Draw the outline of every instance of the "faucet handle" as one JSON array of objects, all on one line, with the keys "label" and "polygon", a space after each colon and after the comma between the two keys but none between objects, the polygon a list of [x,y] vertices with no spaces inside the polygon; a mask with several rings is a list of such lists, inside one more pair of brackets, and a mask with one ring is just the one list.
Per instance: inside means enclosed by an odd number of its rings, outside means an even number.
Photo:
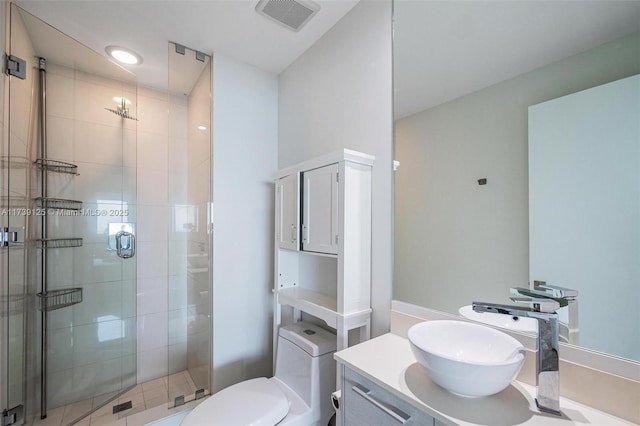
[{"label": "faucet handle", "polygon": [[555,297],[550,293],[540,290],[535,290],[527,288],[519,287],[510,287],[510,294],[517,296],[521,296],[526,298],[543,299],[547,299],[552,300],[558,303],[559,307],[563,307],[567,306],[569,302],[568,299],[561,297]]},{"label": "faucet handle", "polygon": [[541,291],[546,293],[553,297],[558,298],[565,298],[570,300],[577,298],[578,294],[577,290],[548,284],[544,281],[534,280],[533,291]]},{"label": "faucet handle", "polygon": [[540,298],[528,296],[513,296],[509,298],[514,302],[523,304],[527,304],[529,308],[536,312],[553,313],[560,308],[560,303],[554,299],[546,298]]}]

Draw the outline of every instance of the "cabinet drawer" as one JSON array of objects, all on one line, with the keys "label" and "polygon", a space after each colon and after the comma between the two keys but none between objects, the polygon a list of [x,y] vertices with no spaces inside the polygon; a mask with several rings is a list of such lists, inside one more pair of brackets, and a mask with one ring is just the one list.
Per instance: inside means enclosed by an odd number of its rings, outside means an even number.
[{"label": "cabinet drawer", "polygon": [[434,426],[434,419],[430,416],[383,389],[369,380],[349,369],[345,368],[342,391],[344,419],[344,426],[396,426],[400,425],[409,426]]}]

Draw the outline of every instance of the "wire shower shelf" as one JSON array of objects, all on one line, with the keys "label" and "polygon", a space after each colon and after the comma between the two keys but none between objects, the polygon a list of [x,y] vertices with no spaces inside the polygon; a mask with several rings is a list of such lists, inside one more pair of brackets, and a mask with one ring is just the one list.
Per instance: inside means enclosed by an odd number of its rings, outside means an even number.
[{"label": "wire shower shelf", "polygon": [[60,289],[37,293],[38,301],[38,307],[40,311],[47,312],[70,306],[82,302],[83,299],[82,288],[69,288],[67,289]]},{"label": "wire shower shelf", "polygon": [[82,201],[64,199],[54,198],[39,197],[35,199],[35,203],[37,207],[49,209],[66,210],[78,211],[82,209]]},{"label": "wire shower shelf", "polygon": [[77,170],[77,165],[60,161],[55,160],[43,159],[36,159],[35,162],[36,166],[41,169],[54,172],[78,175]]},{"label": "wire shower shelf", "polygon": [[52,239],[38,239],[34,240],[37,248],[66,248],[81,247],[83,243],[83,238],[54,238]]}]

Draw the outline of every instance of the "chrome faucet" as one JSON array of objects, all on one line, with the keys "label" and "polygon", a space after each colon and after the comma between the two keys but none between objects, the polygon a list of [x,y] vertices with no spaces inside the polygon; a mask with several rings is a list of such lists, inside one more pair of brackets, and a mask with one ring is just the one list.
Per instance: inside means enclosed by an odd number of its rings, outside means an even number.
[{"label": "chrome faucet", "polygon": [[510,289],[510,292],[515,295],[537,298],[547,298],[555,300],[559,303],[561,308],[567,307],[567,322],[559,320],[559,336],[567,343],[578,345],[579,341],[578,298],[578,291],[571,289],[547,284],[543,281],[533,281],[533,288],[528,288],[514,287]]},{"label": "chrome faucet", "polygon": [[565,336],[568,343],[576,345],[579,345],[579,327],[578,294],[577,290],[547,284],[545,281],[537,281],[536,279],[532,290],[542,292],[555,298],[560,298],[567,301],[567,308],[568,318],[567,325],[560,321],[560,336]]},{"label": "chrome faucet", "polygon": [[548,298],[522,297],[512,296],[511,301],[528,304],[527,307],[512,306],[480,302],[472,302],[473,310],[480,313],[487,312],[503,314],[515,317],[524,317],[535,318],[538,322],[536,383],[537,387],[536,404],[541,411],[557,415],[561,415],[559,403],[559,355],[558,351],[559,341],[559,322],[556,310],[560,308],[560,303],[556,300]]}]

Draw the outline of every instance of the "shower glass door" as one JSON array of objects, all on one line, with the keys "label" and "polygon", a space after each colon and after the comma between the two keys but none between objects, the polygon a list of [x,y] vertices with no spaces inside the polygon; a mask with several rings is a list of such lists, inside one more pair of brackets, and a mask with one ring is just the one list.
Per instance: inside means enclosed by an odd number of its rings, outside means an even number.
[{"label": "shower glass door", "polygon": [[169,236],[170,242],[168,255],[170,259],[168,305],[169,312],[168,347],[169,368],[168,387],[169,406],[176,406],[209,395],[211,387],[212,331],[212,291],[211,249],[212,245],[211,191],[212,161],[211,119],[212,67],[211,57],[183,46],[169,43],[169,155],[170,161],[168,167],[171,184],[169,190],[170,217]]},{"label": "shower glass door", "polygon": [[[10,227],[16,231],[19,240],[2,252],[8,268],[8,299],[15,302],[8,318],[8,383],[9,406],[23,404],[28,420],[46,415],[66,425],[85,416],[136,384],[136,264],[135,243],[136,221],[136,113],[137,85],[132,74],[12,4],[10,32],[10,55],[24,61],[25,76],[9,76],[9,136],[8,154],[2,165],[7,169],[8,185],[3,191]],[[120,108],[126,108],[131,119],[123,118]]]}]

